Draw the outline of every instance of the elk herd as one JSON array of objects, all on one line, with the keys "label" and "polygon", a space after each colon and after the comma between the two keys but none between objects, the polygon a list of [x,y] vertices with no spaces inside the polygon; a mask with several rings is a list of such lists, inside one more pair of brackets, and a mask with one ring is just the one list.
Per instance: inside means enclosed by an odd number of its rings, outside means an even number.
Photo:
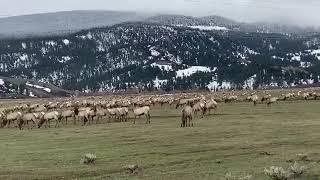
[{"label": "elk herd", "polygon": [[176,94],[154,95],[132,96],[89,97],[81,100],[69,99],[65,99],[60,101],[43,103],[44,104],[37,103],[31,104],[27,103],[18,105],[11,108],[6,108],[0,111],[0,124],[2,128],[18,127],[20,129],[38,127],[50,127],[52,122],[56,128],[64,124],[66,126],[71,119],[73,125],[81,124],[82,126],[89,125],[94,123],[99,124],[101,121],[112,122],[110,121],[125,122],[129,121],[129,114],[132,114],[133,123],[135,123],[137,118],[144,116],[147,124],[151,123],[150,109],[158,105],[160,109],[165,105],[175,107],[176,109],[181,108],[181,127],[188,127],[193,126],[193,118],[197,116],[202,116],[207,115],[216,110],[219,102],[229,103],[246,101],[253,102],[254,106],[265,103],[269,106],[278,101],[282,101],[304,99],[302,100],[318,99],[320,94],[313,92],[302,92],[282,94],[278,96],[273,96],[269,93],[265,92],[263,93],[254,91],[239,92],[241,91],[218,94],[208,93],[190,93]]}]

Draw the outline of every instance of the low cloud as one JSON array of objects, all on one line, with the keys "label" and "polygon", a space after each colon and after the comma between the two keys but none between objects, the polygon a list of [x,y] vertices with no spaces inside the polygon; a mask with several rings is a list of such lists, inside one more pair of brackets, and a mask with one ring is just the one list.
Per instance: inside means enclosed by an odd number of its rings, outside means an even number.
[{"label": "low cloud", "polygon": [[135,11],[151,13],[161,13],[180,14],[196,16],[218,15],[230,18],[235,20],[247,22],[271,22],[304,26],[320,26],[319,16],[320,17],[320,0],[309,0],[305,1],[297,0],[217,0],[106,0],[76,0],[57,0],[53,1],[33,0],[24,1],[18,0],[12,0],[1,3],[0,10],[2,14],[7,16],[27,14],[74,10],[94,10],[98,9],[103,10]]}]

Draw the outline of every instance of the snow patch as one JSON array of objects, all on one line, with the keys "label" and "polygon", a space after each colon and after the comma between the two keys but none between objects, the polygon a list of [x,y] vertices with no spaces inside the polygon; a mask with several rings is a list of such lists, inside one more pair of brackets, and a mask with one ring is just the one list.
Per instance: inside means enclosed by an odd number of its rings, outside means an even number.
[{"label": "snow patch", "polygon": [[162,87],[160,86],[167,84],[168,80],[162,80],[158,79],[158,78],[157,76],[155,80],[153,80],[154,87],[159,89],[160,88]]},{"label": "snow patch", "polygon": [[283,61],[285,59],[274,55],[273,57],[272,55],[272,59],[279,59]]},{"label": "snow patch", "polygon": [[220,86],[218,82],[217,81],[213,81],[211,82],[206,86],[209,90],[214,91],[218,91],[219,86]]},{"label": "snow patch", "polygon": [[256,55],[261,54],[247,47],[244,47],[244,51],[247,53],[254,55]]},{"label": "snow patch", "polygon": [[159,67],[162,71],[162,69],[166,71],[171,71],[173,69],[172,66],[173,65],[163,65],[155,63],[153,63],[152,62],[151,67]]},{"label": "snow patch", "polygon": [[294,55],[291,59],[291,60],[300,61],[301,61],[301,59],[300,55]]},{"label": "snow patch", "polygon": [[26,54],[24,54],[20,56],[20,60],[24,61],[28,59],[28,55]]},{"label": "snow patch", "polygon": [[210,37],[209,40],[214,43],[218,46],[220,46],[220,44],[218,40],[214,40],[216,39],[214,37]]},{"label": "snow patch", "polygon": [[269,50],[274,50],[275,48],[275,46],[274,48],[270,42],[269,46]]},{"label": "snow patch", "polygon": [[312,49],[311,54],[316,56],[318,59],[319,61],[320,59],[320,49],[316,49],[318,50],[313,50]]},{"label": "snow patch", "polygon": [[314,79],[307,79],[307,83],[310,84],[314,84]]},{"label": "snow patch", "polygon": [[202,30],[213,31],[211,30],[222,31],[228,31],[229,29],[225,27],[217,26],[188,26],[189,28]]},{"label": "snow patch", "polygon": [[34,93],[30,91],[29,94],[30,97],[37,97],[33,94]]},{"label": "snow patch", "polygon": [[53,46],[57,45],[57,43],[51,40],[52,41],[48,41],[44,43],[47,45]]},{"label": "snow patch", "polygon": [[66,45],[69,45],[70,41],[67,39],[65,39],[61,41]]},{"label": "snow patch", "polygon": [[311,50],[311,54],[313,55],[316,54],[320,54],[320,49],[316,49],[318,50]]},{"label": "snow patch", "polygon": [[217,69],[216,67],[212,70],[211,71],[210,67],[200,66],[192,66],[186,69],[176,71],[176,77],[181,77],[190,76],[195,73],[198,72],[213,72]]},{"label": "snow patch", "polygon": [[25,49],[26,49],[27,46],[26,43],[21,43],[22,48]]},{"label": "snow patch", "polygon": [[43,90],[49,93],[51,92],[51,89],[37,85],[34,85],[29,82],[26,82],[26,86],[32,87]]},{"label": "snow patch", "polygon": [[86,36],[87,38],[91,40],[93,37],[91,33],[89,32]]},{"label": "snow patch", "polygon": [[243,89],[248,89],[253,90],[253,86],[256,80],[254,79],[257,77],[256,74],[254,75],[249,78],[244,82]]},{"label": "snow patch", "polygon": [[99,44],[97,47],[99,52],[103,52],[106,51],[105,48],[104,48],[102,43],[100,41]]},{"label": "snow patch", "polygon": [[270,82],[269,86],[272,87],[278,87],[279,86],[277,82]]},{"label": "snow patch", "polygon": [[209,83],[206,87],[211,91],[227,90],[230,90],[232,87],[231,82],[223,81],[220,83],[219,83],[215,80],[213,80],[213,81]]},{"label": "snow patch", "polygon": [[62,63],[66,63],[67,61],[71,60],[71,57],[67,56],[62,56],[61,59],[58,59],[58,62]]},{"label": "snow patch", "polygon": [[151,55],[156,57],[160,56],[160,53],[157,51],[153,49],[149,50],[151,51]]},{"label": "snow patch", "polygon": [[42,47],[41,50],[42,54],[44,55],[49,51],[44,47]]},{"label": "snow patch", "polygon": [[300,67],[307,68],[312,66],[313,65],[309,62],[305,62],[301,61],[300,63]]},{"label": "snow patch", "polygon": [[0,79],[0,85],[2,85],[2,87],[5,83],[3,79]]}]

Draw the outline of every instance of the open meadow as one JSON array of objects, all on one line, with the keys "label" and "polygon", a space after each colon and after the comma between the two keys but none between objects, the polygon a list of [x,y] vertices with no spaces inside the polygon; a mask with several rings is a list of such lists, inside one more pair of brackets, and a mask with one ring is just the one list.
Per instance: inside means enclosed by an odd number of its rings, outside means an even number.
[{"label": "open meadow", "polygon": [[[256,180],[269,179],[263,172],[265,167],[280,166],[287,168],[290,163],[296,161],[308,167],[307,173],[302,178],[312,180],[320,179],[320,101],[300,101],[278,102],[269,107],[265,104],[252,105],[252,103],[242,102],[228,104],[220,103],[214,115],[207,115],[203,118],[199,117],[194,118],[194,127],[180,128],[181,110],[167,105],[162,107],[158,105],[151,108],[151,124],[145,124],[145,117],[138,118],[136,125],[132,123],[132,118],[128,122],[116,123],[107,123],[105,118],[98,124],[87,126],[69,124],[56,128],[35,128],[31,130],[25,129],[20,131],[15,128],[0,128],[0,179],[153,179],[225,179],[225,174],[229,172],[235,175],[250,175]],[[96,163],[92,165],[81,164],[80,159],[87,153],[94,153],[97,157]],[[144,169],[137,175],[126,174],[123,167],[132,164],[137,165]],[[300,153],[308,153],[308,161],[299,161],[296,155]],[[133,118],[130,111],[129,117]]]}]

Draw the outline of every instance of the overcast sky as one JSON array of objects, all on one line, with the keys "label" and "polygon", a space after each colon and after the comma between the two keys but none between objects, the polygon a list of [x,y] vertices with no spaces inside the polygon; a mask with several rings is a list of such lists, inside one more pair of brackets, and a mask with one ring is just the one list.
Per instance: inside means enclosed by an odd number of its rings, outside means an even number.
[{"label": "overcast sky", "polygon": [[0,0],[0,17],[28,14],[75,10],[93,10],[97,9],[104,10],[114,10],[129,11],[150,12],[161,13],[180,14],[197,16],[218,15],[231,18],[235,20],[249,22],[258,21],[281,22],[299,25],[320,26],[320,0]]}]

